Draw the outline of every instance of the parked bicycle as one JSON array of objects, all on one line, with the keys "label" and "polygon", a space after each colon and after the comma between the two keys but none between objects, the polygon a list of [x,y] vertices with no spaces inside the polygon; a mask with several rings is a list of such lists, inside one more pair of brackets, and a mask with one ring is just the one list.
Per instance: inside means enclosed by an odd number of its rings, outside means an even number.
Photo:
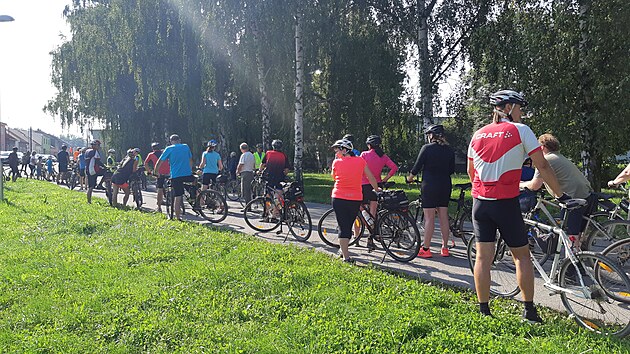
[{"label": "parked bicycle", "polygon": [[[183,201],[181,205],[183,216],[186,212],[186,204],[198,215],[211,222],[216,223],[223,221],[227,217],[228,211],[228,207],[226,202],[222,195],[218,192],[210,189],[206,190],[200,190],[200,183],[197,177],[194,182],[184,183],[184,188]],[[170,219],[174,219],[174,195],[171,180],[169,177],[165,182],[164,193],[167,215]]]},{"label": "parked bicycle", "polygon": [[[550,225],[531,219],[524,219],[526,224],[537,228],[549,234],[551,245],[547,250],[554,258],[548,274],[541,264],[532,256],[533,265],[544,281],[544,287],[551,292],[550,295],[560,295],[562,304],[579,325],[589,330],[602,334],[623,337],[630,333],[630,281],[627,276],[613,260],[599,253],[585,251],[574,253],[572,249],[572,242],[562,228],[557,226],[555,221]],[[496,240],[496,248],[491,270],[491,284],[490,293],[496,296],[512,297],[520,291],[517,285],[515,264],[509,249],[501,237]],[[566,210],[579,208],[585,205],[586,201],[582,199],[573,199],[559,205]],[[476,242],[470,242],[467,251],[470,268],[474,272],[476,252]],[[566,212],[562,222],[566,222]],[[561,254],[565,254],[565,258],[561,260]]]},{"label": "parked bicycle", "polygon": [[[451,197],[449,201],[457,204],[455,215],[449,214],[449,227],[450,231],[454,236],[459,238],[463,241],[464,245],[468,245],[469,241],[474,238],[472,222],[472,201],[465,199],[466,191],[471,189],[472,183],[466,183],[462,184],[454,184],[453,188],[459,189],[459,197],[456,199]],[[416,222],[421,234],[424,235],[424,215],[421,200],[421,194],[417,199],[409,203],[409,213]],[[455,243],[452,238],[449,248],[455,247]],[[415,183],[419,186],[422,182],[416,179]]]},{"label": "parked bicycle", "polygon": [[[367,228],[369,239],[379,242],[385,251],[384,259],[387,254],[399,262],[409,262],[416,257],[421,246],[421,236],[415,221],[409,214],[409,202],[403,190],[385,190],[377,193],[378,201],[377,213],[373,221],[371,216],[362,212],[369,210],[369,204],[363,204],[355,222],[355,231],[350,241],[350,245],[357,245]],[[339,231],[336,216],[334,209],[329,209],[322,216],[318,224],[318,233],[323,242],[332,247],[339,247],[338,238]],[[382,186],[386,188],[393,186],[394,182],[388,182]]]},{"label": "parked bicycle", "polygon": [[296,239],[303,242],[308,240],[311,234],[312,228],[312,222],[310,214],[306,206],[303,201],[303,189],[298,182],[289,182],[287,183],[281,183],[283,189],[281,194],[277,195],[275,189],[270,187],[265,183],[266,192],[261,196],[255,198],[245,205],[244,212],[244,217],[247,224],[253,229],[257,231],[266,232],[272,231],[279,227],[281,228],[275,234],[283,233],[282,224],[286,224],[289,230],[285,238],[285,242],[289,233]]},{"label": "parked bicycle", "polygon": [[129,185],[130,191],[133,197],[133,200],[136,205],[136,209],[140,210],[143,203],[142,186],[142,175],[146,176],[144,167],[140,167],[129,177]]}]

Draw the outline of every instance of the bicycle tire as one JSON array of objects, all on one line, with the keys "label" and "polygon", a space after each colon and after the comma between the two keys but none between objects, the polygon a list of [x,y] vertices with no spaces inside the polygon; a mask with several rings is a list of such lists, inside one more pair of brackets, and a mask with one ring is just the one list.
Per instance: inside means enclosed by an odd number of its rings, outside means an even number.
[{"label": "bicycle tire", "polygon": [[166,202],[166,206],[167,218],[169,219],[173,219],[174,215],[174,198],[172,189],[170,187],[166,189],[164,199],[165,197]]},{"label": "bicycle tire", "polygon": [[467,208],[463,208],[456,222],[456,227],[453,233],[456,237],[460,238],[466,246],[472,241],[474,242],[474,229],[472,221],[472,210]]},{"label": "bicycle tire", "polygon": [[596,229],[589,233],[584,242],[582,242],[582,250],[589,251],[600,253],[615,242],[622,239],[630,238],[630,220],[608,220],[600,225],[602,230]]},{"label": "bicycle tire", "polygon": [[414,219],[410,217],[407,213],[396,210],[390,210],[380,215],[376,230],[378,230],[378,238],[386,253],[399,262],[408,262],[416,258],[420,249],[422,241],[416,224]]},{"label": "bicycle tire", "polygon": [[133,193],[134,201],[138,210],[140,210],[143,203],[143,199],[142,192],[140,188],[140,183],[141,182],[137,181],[133,183]]},{"label": "bicycle tire", "polygon": [[[339,247],[338,237],[339,233],[339,229],[334,209],[331,208],[324,213],[318,222],[317,228],[319,237],[326,245],[337,248]],[[349,245],[356,245],[362,237],[365,230],[365,226],[360,218],[356,217],[354,224],[354,227],[358,227],[359,232],[355,236],[355,232],[353,232],[353,236],[351,237]]]},{"label": "bicycle tire", "polygon": [[[495,245],[495,255],[492,263],[490,272],[491,276],[490,289],[490,294],[503,297],[513,297],[521,291],[517,284],[516,275],[516,268],[508,247],[502,239],[498,239]],[[467,255],[470,268],[474,276],[474,269],[476,258],[476,242],[469,242],[467,249]]]},{"label": "bicycle tire", "polygon": [[275,202],[270,197],[258,197],[249,202],[245,207],[244,213],[245,223],[253,229],[257,231],[264,232],[272,231],[281,225],[281,217],[276,218],[272,217],[273,209],[275,206]]},{"label": "bicycle tire", "polygon": [[76,186],[78,183],[78,176],[76,173],[72,173],[67,184],[67,187],[71,190],[73,190]]},{"label": "bicycle tire", "polygon": [[107,198],[110,205],[111,206],[113,206],[113,193],[112,188],[111,181],[106,181],[105,184],[105,193]]},{"label": "bicycle tire", "polygon": [[223,221],[227,217],[228,211],[228,207],[223,195],[214,190],[204,190],[198,192],[197,196],[194,203],[200,216],[213,223],[217,223]]},{"label": "bicycle tire", "polygon": [[[527,229],[528,238],[528,242],[530,250],[530,253],[537,262],[542,265],[550,258],[549,251],[549,242],[552,242],[553,247],[553,241],[558,239],[558,236],[554,234],[550,235],[547,239],[543,239],[542,235],[548,234],[539,228],[534,226],[526,225]],[[555,251],[555,249],[551,251]]]},{"label": "bicycle tire", "polygon": [[606,248],[601,254],[607,257],[614,261],[624,272],[624,273],[630,277],[630,239],[624,239],[615,242]]},{"label": "bicycle tire", "polygon": [[562,302],[571,317],[583,328],[604,335],[614,335],[618,337],[624,337],[630,334],[630,324],[628,320],[630,312],[624,302],[617,299],[624,296],[619,293],[626,293],[630,287],[630,281],[624,272],[618,268],[614,261],[600,254],[592,252],[580,252],[575,254],[580,265],[576,268],[568,258],[561,264],[558,280],[559,286],[577,291],[582,288],[578,275],[579,270],[584,285],[588,287],[591,293],[589,299],[581,293],[577,295],[565,292],[560,293]]},{"label": "bicycle tire", "polygon": [[312,232],[312,222],[310,214],[306,206],[303,202],[289,201],[285,206],[285,220],[290,232],[296,240],[303,242],[307,241],[309,239]]},{"label": "bicycle tire", "polygon": [[226,196],[228,200],[233,201],[237,201],[241,198],[241,194],[240,185],[238,180],[231,180],[227,182],[226,187]]}]

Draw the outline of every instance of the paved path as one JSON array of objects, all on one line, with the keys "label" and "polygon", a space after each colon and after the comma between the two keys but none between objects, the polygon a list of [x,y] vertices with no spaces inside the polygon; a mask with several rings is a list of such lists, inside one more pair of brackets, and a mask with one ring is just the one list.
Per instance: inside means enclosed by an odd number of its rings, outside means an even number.
[{"label": "paved path", "polygon": [[[406,263],[397,262],[388,256],[384,257],[385,252],[380,248],[372,252],[367,252],[364,239],[361,246],[350,247],[351,255],[359,266],[372,264],[386,270],[402,273],[428,281],[435,281],[461,288],[474,289],[474,280],[468,264],[465,246],[461,240],[456,239],[456,247],[451,250],[451,257],[441,257],[439,251],[441,244],[440,228],[436,226],[432,246],[433,258],[429,259],[417,258],[410,262]],[[273,243],[288,243],[303,247],[311,248],[334,256],[338,249],[329,246],[322,242],[317,232],[317,223],[324,212],[329,209],[330,205],[315,203],[306,203],[313,222],[313,229],[308,242],[297,242],[290,234],[287,238],[288,228],[284,225],[282,234],[276,234],[276,230],[266,233],[256,232],[245,223],[242,212],[238,211],[242,208],[241,203],[228,201],[229,209],[228,217],[221,223],[213,224],[189,212],[184,216],[185,220],[232,231],[250,234]],[[535,302],[536,303],[565,312],[559,296],[549,296],[549,291],[543,288],[543,280],[537,276]],[[149,191],[143,192],[144,201],[143,210],[148,211],[155,211],[157,205],[155,189],[154,185],[149,185]],[[104,191],[95,190],[93,196],[105,198]],[[127,204],[132,206],[132,197]],[[122,202],[122,192],[118,198]],[[520,300],[520,294],[515,297]]]}]

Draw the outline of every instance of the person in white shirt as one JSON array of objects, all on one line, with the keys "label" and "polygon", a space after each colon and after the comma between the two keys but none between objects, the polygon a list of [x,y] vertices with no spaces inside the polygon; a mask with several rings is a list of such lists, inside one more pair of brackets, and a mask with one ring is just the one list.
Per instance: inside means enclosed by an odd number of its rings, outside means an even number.
[{"label": "person in white shirt", "polygon": [[249,145],[243,142],[240,146],[241,154],[237,168],[237,175],[241,175],[241,194],[245,202],[248,203],[252,198],[252,183],[254,176],[255,157],[249,150]]}]

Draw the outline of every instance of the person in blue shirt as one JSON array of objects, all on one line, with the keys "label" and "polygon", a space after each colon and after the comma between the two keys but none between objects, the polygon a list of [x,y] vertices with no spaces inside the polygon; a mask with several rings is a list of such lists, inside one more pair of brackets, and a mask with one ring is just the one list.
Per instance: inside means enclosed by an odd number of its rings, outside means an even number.
[{"label": "person in blue shirt", "polygon": [[[349,141],[355,146],[354,143],[355,138],[354,137],[352,134],[347,134],[341,139],[345,139]],[[357,156],[357,158],[361,154],[359,150],[353,147],[352,152],[353,156]]]},{"label": "person in blue shirt", "polygon": [[172,134],[169,139],[171,144],[163,152],[159,159],[154,171],[159,171],[161,165],[164,161],[168,160],[170,167],[171,186],[173,190],[174,202],[173,206],[176,218],[181,221],[181,207],[183,200],[184,182],[194,182],[195,178],[192,174],[193,160],[191,150],[187,144],[182,144],[180,137],[176,134]]},{"label": "person in blue shirt", "polygon": [[48,176],[47,178],[48,180],[52,180],[54,175],[53,161],[52,160],[49,156],[46,162]]},{"label": "person in blue shirt", "polygon": [[202,186],[202,190],[208,189],[211,182],[216,184],[216,178],[219,172],[223,170],[223,166],[220,154],[215,151],[217,144],[216,140],[210,140],[207,144],[207,148],[205,152],[203,152],[199,169],[203,169]]}]

